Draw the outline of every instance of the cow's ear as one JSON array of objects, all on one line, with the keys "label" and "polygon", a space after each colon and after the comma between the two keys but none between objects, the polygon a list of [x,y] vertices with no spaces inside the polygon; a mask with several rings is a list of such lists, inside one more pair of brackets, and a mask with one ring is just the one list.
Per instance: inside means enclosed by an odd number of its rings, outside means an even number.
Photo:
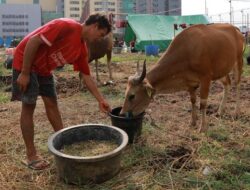
[{"label": "cow's ear", "polygon": [[154,94],[155,94],[155,90],[151,85],[149,82],[146,82],[145,86],[147,94],[149,98],[153,98]]}]

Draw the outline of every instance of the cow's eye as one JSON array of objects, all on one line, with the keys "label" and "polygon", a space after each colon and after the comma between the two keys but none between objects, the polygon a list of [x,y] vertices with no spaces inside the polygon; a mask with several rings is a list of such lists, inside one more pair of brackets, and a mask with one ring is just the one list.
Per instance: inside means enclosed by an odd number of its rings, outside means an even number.
[{"label": "cow's eye", "polygon": [[131,101],[135,98],[135,97],[134,93],[133,95],[129,95],[128,100]]}]

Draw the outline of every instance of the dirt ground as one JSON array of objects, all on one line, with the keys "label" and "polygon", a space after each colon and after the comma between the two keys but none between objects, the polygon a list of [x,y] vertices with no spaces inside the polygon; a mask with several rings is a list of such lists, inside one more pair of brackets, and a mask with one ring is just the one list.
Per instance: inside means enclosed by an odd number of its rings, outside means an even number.
[{"label": "dirt ground", "polygon": [[[144,121],[143,131],[150,131],[142,134],[141,143],[161,149],[170,146],[180,145],[187,148],[191,151],[197,142],[192,137],[193,133],[199,137],[195,129],[189,127],[189,122],[191,119],[191,104],[187,92],[178,92],[178,93],[163,95],[157,95],[154,100],[149,106]],[[21,109],[21,104],[17,102],[8,102],[0,105],[0,137],[6,137],[0,141],[0,187],[13,187],[13,189],[19,189],[19,185],[24,185],[28,189],[37,185],[46,189],[53,186],[53,181],[58,181],[54,164],[49,173],[38,175],[30,174],[25,167],[21,165],[20,160],[24,159],[25,151],[19,125],[19,117]],[[96,123],[111,124],[110,118],[106,115],[99,112],[97,103],[91,95],[85,89],[81,92],[78,87],[79,82],[77,73],[65,70],[55,72],[57,83],[58,101],[65,127],[84,123]],[[250,138],[249,128],[244,127],[250,124],[250,77],[242,77],[240,102],[241,114],[237,121],[233,116],[235,104],[235,98],[234,86],[232,89],[227,104],[226,115],[222,118],[217,116],[218,106],[223,94],[223,89],[219,82],[213,82],[210,92],[208,103],[207,115],[210,129],[218,129],[221,125],[229,127],[234,139],[240,136],[246,138]],[[103,81],[109,81],[107,67],[104,63],[100,65],[100,77],[102,81],[98,86],[101,91],[110,103],[112,107],[122,106],[128,76],[133,75],[136,70],[136,61],[126,62],[120,62],[112,63],[112,67],[114,80],[114,84],[104,85]],[[47,151],[47,139],[53,133],[52,128],[47,119],[42,101],[38,99],[37,106],[34,117],[35,123],[35,139],[39,152],[53,164],[53,156]],[[232,144],[227,144],[233,149],[239,149],[243,146],[240,142]],[[147,62],[148,70],[153,66],[154,62]],[[92,73],[95,77],[94,67],[95,66],[91,65]],[[11,92],[3,92],[9,97]],[[203,167],[201,163],[199,167]],[[123,56],[130,56],[128,54]]]}]

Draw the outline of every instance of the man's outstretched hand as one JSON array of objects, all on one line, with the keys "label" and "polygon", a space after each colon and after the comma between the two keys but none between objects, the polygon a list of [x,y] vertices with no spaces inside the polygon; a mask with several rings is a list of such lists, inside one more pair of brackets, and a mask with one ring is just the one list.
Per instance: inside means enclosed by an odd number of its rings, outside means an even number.
[{"label": "man's outstretched hand", "polygon": [[106,113],[111,112],[111,109],[108,103],[104,100],[100,102],[99,103],[99,107],[102,112]]}]

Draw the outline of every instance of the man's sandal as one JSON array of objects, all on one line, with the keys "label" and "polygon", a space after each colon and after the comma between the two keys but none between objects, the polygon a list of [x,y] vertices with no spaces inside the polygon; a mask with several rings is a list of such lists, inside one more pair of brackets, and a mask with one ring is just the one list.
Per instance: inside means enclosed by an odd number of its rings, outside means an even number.
[{"label": "man's sandal", "polygon": [[30,161],[24,160],[22,160],[21,163],[25,165],[27,167],[34,170],[43,170],[49,167],[50,163],[49,165],[49,162],[43,159],[39,159]]}]

